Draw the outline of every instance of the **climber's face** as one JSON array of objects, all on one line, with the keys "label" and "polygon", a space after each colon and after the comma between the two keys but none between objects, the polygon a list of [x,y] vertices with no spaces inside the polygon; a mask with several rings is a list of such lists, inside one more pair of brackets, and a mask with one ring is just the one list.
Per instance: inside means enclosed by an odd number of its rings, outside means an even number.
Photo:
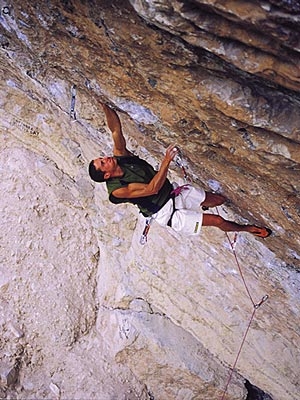
[{"label": "climber's face", "polygon": [[94,165],[96,169],[101,171],[104,172],[104,178],[107,179],[112,176],[117,166],[117,160],[113,157],[101,157],[94,160]]}]

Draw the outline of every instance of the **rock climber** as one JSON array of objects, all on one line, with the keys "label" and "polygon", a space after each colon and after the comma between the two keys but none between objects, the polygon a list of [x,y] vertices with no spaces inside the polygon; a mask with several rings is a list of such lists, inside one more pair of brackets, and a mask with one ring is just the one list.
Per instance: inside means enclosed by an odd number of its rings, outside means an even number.
[{"label": "rock climber", "polygon": [[242,225],[229,221],[218,215],[201,212],[200,206],[203,210],[223,204],[227,199],[222,195],[204,191],[202,188],[196,188],[191,185],[185,185],[174,188],[167,177],[168,169],[171,162],[178,153],[177,145],[170,145],[167,149],[159,170],[155,171],[152,166],[145,161],[134,155],[127,149],[125,139],[123,134],[120,120],[116,112],[106,104],[101,103],[105,114],[108,127],[112,133],[113,145],[113,157],[100,157],[91,161],[89,165],[89,173],[92,180],[106,183],[110,201],[115,204],[124,203],[130,203],[136,205],[145,217],[151,217],[162,226],[171,226],[175,231],[190,235],[199,235],[202,226],[209,226],[216,227],[224,231],[247,232],[262,238],[268,237],[272,232],[269,228],[252,225]]}]

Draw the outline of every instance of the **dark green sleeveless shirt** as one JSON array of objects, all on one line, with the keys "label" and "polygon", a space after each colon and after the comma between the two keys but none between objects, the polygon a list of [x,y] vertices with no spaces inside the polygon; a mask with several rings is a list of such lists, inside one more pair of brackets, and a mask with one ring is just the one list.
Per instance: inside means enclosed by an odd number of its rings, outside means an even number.
[{"label": "dark green sleeveless shirt", "polygon": [[106,181],[106,184],[109,195],[109,199],[113,204],[130,203],[138,206],[139,209],[142,214],[147,217],[159,211],[171,197],[170,194],[173,188],[168,178],[158,193],[150,196],[137,198],[117,198],[111,193],[116,189],[128,186],[129,183],[143,183],[148,184],[157,173],[150,164],[136,156],[116,156],[117,161],[124,172],[123,177],[111,178]]}]

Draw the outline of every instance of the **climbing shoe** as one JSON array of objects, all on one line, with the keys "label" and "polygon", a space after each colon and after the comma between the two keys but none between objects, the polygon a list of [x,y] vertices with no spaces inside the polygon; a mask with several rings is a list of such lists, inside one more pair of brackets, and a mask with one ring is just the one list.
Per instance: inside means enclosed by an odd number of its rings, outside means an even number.
[{"label": "climbing shoe", "polygon": [[264,228],[255,227],[256,231],[252,232],[251,233],[256,236],[261,238],[265,238],[269,237],[272,233],[272,230],[268,228],[264,227]]}]

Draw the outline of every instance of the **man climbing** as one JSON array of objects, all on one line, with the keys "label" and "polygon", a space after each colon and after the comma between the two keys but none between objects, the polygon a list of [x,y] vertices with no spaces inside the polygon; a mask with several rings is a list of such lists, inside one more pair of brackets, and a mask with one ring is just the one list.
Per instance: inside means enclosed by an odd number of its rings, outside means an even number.
[{"label": "man climbing", "polygon": [[96,158],[90,162],[89,169],[90,177],[96,182],[106,182],[109,195],[109,200],[115,204],[126,203],[137,205],[141,213],[146,217],[150,216],[162,226],[171,226],[175,231],[191,235],[195,235],[200,233],[201,226],[210,226],[217,227],[223,231],[248,232],[262,238],[268,237],[271,233],[270,229],[253,225],[242,225],[226,220],[218,215],[200,212],[200,206],[204,209],[221,205],[226,201],[225,197],[219,194],[207,192],[200,188],[195,188],[189,185],[174,188],[167,178],[168,169],[171,162],[179,152],[175,145],[170,145],[167,149],[159,170],[155,171],[152,166],[145,161],[134,155],[127,148],[119,117],[113,109],[102,103],[108,126],[112,134],[113,144],[113,156]]}]

